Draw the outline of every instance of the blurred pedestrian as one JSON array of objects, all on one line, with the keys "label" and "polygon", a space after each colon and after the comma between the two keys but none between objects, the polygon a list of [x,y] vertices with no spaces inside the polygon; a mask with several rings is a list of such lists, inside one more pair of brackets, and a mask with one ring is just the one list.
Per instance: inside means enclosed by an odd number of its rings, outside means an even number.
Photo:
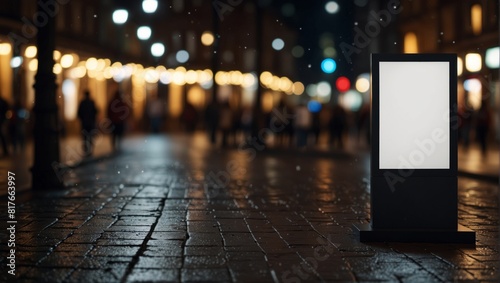
[{"label": "blurred pedestrian", "polygon": [[336,143],[341,150],[343,147],[343,134],[346,127],[346,113],[342,106],[338,104],[335,104],[332,110],[329,126],[329,130],[330,134],[329,139],[330,145],[335,146]]},{"label": "blurred pedestrian", "polygon": [[307,146],[308,134],[311,128],[312,122],[312,116],[304,102],[299,104],[296,110],[295,127],[295,131],[297,135],[297,146],[300,148]]},{"label": "blurred pedestrian", "polygon": [[186,103],[182,113],[181,118],[183,122],[188,133],[192,133],[196,129],[196,125],[198,120],[198,114],[196,108],[190,102],[186,101]]},{"label": "blurred pedestrian", "polygon": [[78,109],[78,117],[81,123],[81,130],[83,142],[83,149],[84,155],[88,157],[92,154],[93,148],[93,135],[95,134],[96,126],[96,116],[98,111],[95,105],[95,103],[90,97],[90,92],[85,90],[84,95],[84,99],[80,103]]},{"label": "blurred pedestrian", "polygon": [[228,102],[227,101],[223,103],[223,104],[220,111],[220,116],[219,125],[222,132],[222,146],[224,147],[228,146],[228,143],[229,137],[233,129],[233,115],[232,111]]},{"label": "blurred pedestrian", "polygon": [[273,131],[274,137],[274,142],[275,146],[285,145],[284,144],[284,138],[286,125],[286,121],[284,121],[281,117],[282,113],[286,111],[286,106],[283,100],[281,100],[279,104],[275,107],[273,109],[270,114],[270,118],[269,125],[270,129]]},{"label": "blurred pedestrian", "polygon": [[240,121],[241,128],[243,135],[243,140],[246,140],[251,135],[253,118],[253,112],[251,108],[252,107],[245,107],[242,111]]},{"label": "blurred pedestrian", "polygon": [[367,145],[370,145],[370,110],[370,105],[371,104],[367,103],[362,106],[362,107],[359,112],[358,121],[358,137],[362,137],[364,135]]},{"label": "blurred pedestrian", "polygon": [[465,104],[462,104],[458,111],[459,119],[459,128],[458,135],[459,133],[459,138],[463,143],[465,149],[468,149],[470,142],[470,131],[472,126],[473,110],[472,106],[468,103],[463,103]]},{"label": "blurred pedestrian", "polygon": [[107,115],[111,123],[112,129],[111,127],[112,139],[112,146],[114,150],[120,149],[121,141],[124,133],[126,120],[130,114],[130,110],[128,106],[123,99],[122,95],[121,95],[120,91],[116,91],[111,101],[109,102],[107,110]]},{"label": "blurred pedestrian", "polygon": [[486,101],[482,101],[481,107],[480,108],[477,113],[476,128],[476,136],[480,144],[483,156],[485,156],[487,152],[487,138],[491,121],[491,115],[487,105]]},{"label": "blurred pedestrian", "polygon": [[3,155],[5,156],[9,155],[7,143],[4,133],[4,126],[7,115],[7,113],[9,109],[9,105],[7,101],[3,98],[0,95],[0,142],[2,143]]},{"label": "blurred pedestrian", "polygon": [[151,131],[154,133],[159,133],[162,127],[162,121],[164,117],[164,106],[160,98],[155,94],[153,94],[148,102],[147,107],[147,114],[150,121]]},{"label": "blurred pedestrian", "polygon": [[205,113],[205,120],[207,124],[207,128],[209,135],[210,141],[213,145],[217,143],[217,131],[219,124],[219,106],[217,102],[218,101],[212,101],[207,107]]},{"label": "blurred pedestrian", "polygon": [[13,151],[17,152],[18,150],[23,151],[25,147],[26,120],[29,118],[29,112],[22,106],[21,102],[17,101],[11,111],[12,114],[10,120],[9,129]]},{"label": "blurred pedestrian", "polygon": [[314,143],[317,145],[319,144],[319,140],[321,132],[321,121],[320,116],[321,110],[320,110],[312,113],[312,123],[311,132],[313,135],[314,139]]}]

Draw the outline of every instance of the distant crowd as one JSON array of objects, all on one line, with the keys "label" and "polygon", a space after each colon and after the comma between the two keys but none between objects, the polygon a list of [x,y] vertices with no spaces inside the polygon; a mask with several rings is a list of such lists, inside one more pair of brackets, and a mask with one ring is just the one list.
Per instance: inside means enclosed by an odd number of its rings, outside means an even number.
[{"label": "distant crowd", "polygon": [[[271,140],[274,147],[304,147],[318,144],[321,136],[327,136],[327,142],[332,148],[344,149],[347,136],[366,145],[370,145],[370,104],[365,104],[357,111],[346,110],[340,104],[300,103],[294,106],[281,102],[269,112],[256,112],[252,107],[245,107],[235,111],[228,102],[210,102],[202,112],[187,101],[179,118],[184,131],[191,133],[199,129],[205,129],[212,144],[224,147],[236,146],[254,139],[263,145]],[[97,122],[98,110],[89,91],[84,91],[84,99],[80,101],[78,108],[78,117],[80,121],[84,156],[92,155],[94,144],[93,140],[97,134],[110,134],[112,138],[112,145],[115,150],[120,149],[120,142],[126,130],[126,122],[131,116],[131,106],[117,90],[107,106],[104,121]],[[11,105],[4,99],[0,97],[0,141],[4,156],[24,150],[26,142],[26,131],[27,123],[31,113],[18,102]],[[478,142],[483,153],[487,153],[488,136],[492,127],[492,116],[486,102],[478,110],[462,105],[459,109],[455,125],[458,127],[459,140],[466,150],[473,140]],[[166,106],[163,100],[153,94],[148,99],[145,110],[145,119],[148,130],[154,133],[163,133],[167,119]]]}]

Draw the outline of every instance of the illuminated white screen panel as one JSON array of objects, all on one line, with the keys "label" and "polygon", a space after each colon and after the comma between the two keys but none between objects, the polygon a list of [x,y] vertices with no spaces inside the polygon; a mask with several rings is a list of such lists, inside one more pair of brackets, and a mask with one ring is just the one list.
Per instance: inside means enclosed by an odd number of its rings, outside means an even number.
[{"label": "illuminated white screen panel", "polygon": [[380,169],[449,169],[450,165],[449,92],[450,94],[449,62],[379,62],[380,83],[379,100],[380,105],[379,158]]}]

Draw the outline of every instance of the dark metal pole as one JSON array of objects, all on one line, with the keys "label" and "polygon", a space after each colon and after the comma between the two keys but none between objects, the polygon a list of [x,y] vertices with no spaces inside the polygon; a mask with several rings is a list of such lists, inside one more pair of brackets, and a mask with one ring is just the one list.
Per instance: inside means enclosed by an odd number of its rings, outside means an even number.
[{"label": "dark metal pole", "polygon": [[[255,18],[255,43],[256,41],[255,69],[258,81],[256,95],[254,103],[253,112],[252,136],[256,138],[260,129],[261,114],[262,88],[260,81],[260,75],[262,72],[262,62],[261,58],[262,56],[263,28],[263,23],[262,8],[259,4],[258,0],[254,1],[256,17]],[[265,141],[261,141],[262,143]]]},{"label": "dark metal pole", "polygon": [[[32,188],[35,190],[46,190],[63,188],[62,181],[53,166],[59,164],[59,127],[58,110],[56,102],[56,77],[53,71],[54,62],[53,57],[53,52],[55,48],[55,16],[47,16],[46,24],[38,27],[37,41],[38,55],[38,69],[36,74],[34,87],[35,91],[35,100],[34,113],[35,117],[34,130],[34,163],[32,169]],[[46,15],[41,5],[38,5],[38,13]],[[52,0],[41,0],[41,2],[48,2]]]},{"label": "dark metal pole", "polygon": [[214,40],[212,47],[213,47],[211,67],[213,75],[212,99],[212,102],[215,103],[217,102],[217,95],[219,86],[218,85],[215,81],[215,76],[219,69],[219,43],[220,39],[219,30],[220,22],[219,24],[220,19],[218,17],[217,10],[213,8],[212,9],[213,32]]}]

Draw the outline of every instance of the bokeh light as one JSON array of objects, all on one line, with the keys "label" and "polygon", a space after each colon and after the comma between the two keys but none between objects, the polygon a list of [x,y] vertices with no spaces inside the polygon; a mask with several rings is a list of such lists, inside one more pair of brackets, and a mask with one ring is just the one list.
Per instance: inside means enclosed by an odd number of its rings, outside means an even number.
[{"label": "bokeh light", "polygon": [[355,87],[358,92],[363,93],[368,92],[370,88],[370,79],[369,74],[365,73],[360,75],[359,75],[356,81]]},{"label": "bokeh light", "polygon": [[184,63],[188,61],[189,59],[189,53],[185,50],[179,50],[176,54],[176,58],[177,62],[182,63]]},{"label": "bokeh light", "polygon": [[28,46],[25,50],[25,57],[28,58],[34,58],[37,54],[37,47],[35,46]]},{"label": "bokeh light", "polygon": [[497,46],[497,47],[490,48],[486,50],[485,58],[485,62],[486,66],[490,68],[495,69],[500,67],[500,47]]},{"label": "bokeh light", "polygon": [[143,11],[146,13],[153,13],[157,10],[158,4],[157,0],[143,0],[142,5]]},{"label": "bokeh light", "polygon": [[161,57],[164,54],[165,50],[165,46],[161,43],[157,43],[159,42],[152,44],[151,48],[151,52],[153,56],[157,57]]},{"label": "bokeh light", "polygon": [[66,54],[62,56],[60,60],[60,63],[63,68],[68,68],[72,66],[74,62],[74,56],[71,54]]},{"label": "bokeh light", "polygon": [[354,90],[350,90],[345,93],[341,96],[341,100],[340,102],[343,107],[352,111],[358,111],[361,107],[363,103],[362,95],[358,92]]},{"label": "bokeh light", "polygon": [[331,95],[331,87],[329,83],[325,81],[321,81],[323,82],[319,82],[317,85],[316,91],[318,96],[321,97],[326,97],[330,95]]},{"label": "bokeh light", "polygon": [[279,51],[283,49],[285,45],[284,41],[280,38],[275,38],[272,42],[272,48],[277,51]]},{"label": "bokeh light", "polygon": [[294,46],[291,51],[293,57],[294,56],[296,58],[301,58],[304,54],[304,48],[302,46],[298,45],[296,46]]},{"label": "bokeh light", "polygon": [[17,57],[12,57],[12,59],[10,59],[10,66],[13,68],[18,68],[23,62],[23,57],[19,56],[15,56]]},{"label": "bokeh light", "polygon": [[201,41],[203,45],[208,46],[212,45],[214,41],[214,37],[212,33],[210,31],[205,31],[202,35],[201,37]]},{"label": "bokeh light", "polygon": [[11,44],[9,43],[0,43],[0,55],[6,55],[10,54],[10,53],[12,49]]},{"label": "bokeh light", "polygon": [[323,60],[321,64],[321,68],[324,73],[330,74],[336,71],[337,65],[334,59],[330,58],[327,58]]},{"label": "bokeh light", "polygon": [[465,58],[465,63],[466,69],[470,72],[477,72],[481,70],[482,68],[482,62],[481,55],[478,53],[468,53]]},{"label": "bokeh light", "polygon": [[330,14],[334,14],[338,12],[339,10],[339,6],[337,2],[333,1],[330,1],[325,4],[325,10]]},{"label": "bokeh light", "polygon": [[313,100],[312,100],[308,102],[307,106],[308,110],[312,113],[316,113],[320,112],[322,108],[322,104],[320,102]]},{"label": "bokeh light", "polygon": [[350,89],[351,84],[349,79],[347,77],[341,76],[336,81],[336,86],[337,90],[341,92],[345,92]]},{"label": "bokeh light", "polygon": [[150,27],[146,26],[140,26],[137,30],[137,37],[141,40],[148,40],[151,36],[152,32]]},{"label": "bokeh light", "polygon": [[124,9],[117,9],[119,10],[115,10],[112,15],[113,22],[116,24],[123,24],[127,21],[128,17],[128,11]]}]

